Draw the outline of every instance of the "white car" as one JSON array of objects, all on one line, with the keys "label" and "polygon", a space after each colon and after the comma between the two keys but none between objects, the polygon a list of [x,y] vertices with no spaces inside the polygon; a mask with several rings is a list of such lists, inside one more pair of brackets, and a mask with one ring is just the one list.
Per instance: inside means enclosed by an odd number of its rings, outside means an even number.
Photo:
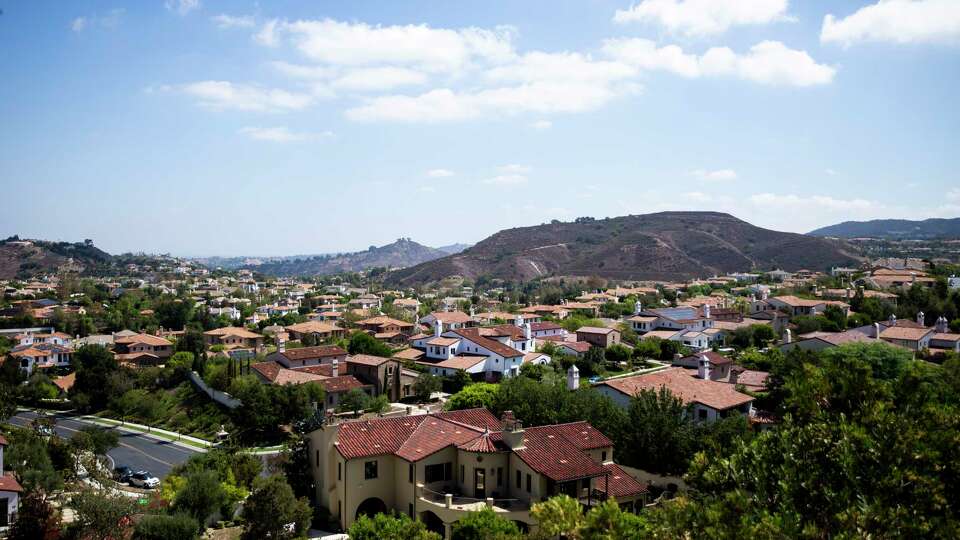
[{"label": "white car", "polygon": [[160,485],[160,480],[147,471],[139,471],[129,476],[129,482],[131,486],[149,489],[154,489]]}]

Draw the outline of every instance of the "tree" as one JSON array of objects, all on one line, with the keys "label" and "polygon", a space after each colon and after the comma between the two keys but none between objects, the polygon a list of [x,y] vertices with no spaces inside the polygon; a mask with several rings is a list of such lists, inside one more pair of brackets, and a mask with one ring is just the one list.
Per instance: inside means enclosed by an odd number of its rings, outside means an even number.
[{"label": "tree", "polygon": [[604,348],[593,346],[576,361],[576,365],[579,370],[582,377],[590,377],[599,373],[602,368],[605,359]]},{"label": "tree", "polygon": [[485,507],[481,510],[476,512],[469,512],[463,517],[454,523],[451,536],[452,540],[519,540],[521,537],[519,529],[515,523],[500,517],[490,507]]},{"label": "tree", "polygon": [[10,443],[5,452],[5,465],[11,467],[17,480],[28,494],[35,491],[50,493],[61,489],[63,485],[63,479],[55,468],[48,450],[48,443],[32,430],[18,430],[10,434]]},{"label": "tree", "polygon": [[118,372],[119,367],[112,352],[99,345],[84,345],[73,354],[73,362],[76,367],[76,377],[74,386],[70,389],[70,396],[78,404],[82,404],[81,408],[88,411],[98,411],[104,409],[111,398],[117,394],[118,380],[113,376]]},{"label": "tree", "polygon": [[[253,539],[271,538],[271,539],[300,537],[305,534],[310,524],[312,512],[309,502],[306,498],[297,499],[288,483],[280,475],[257,480],[254,490],[244,503],[243,514],[245,521],[244,538]],[[292,530],[287,528],[292,524]]]},{"label": "tree", "polygon": [[129,517],[137,511],[135,501],[126,495],[110,493],[106,490],[83,489],[70,498],[70,507],[74,512],[74,520],[70,527],[70,531],[78,538],[94,538],[98,539],[119,538],[124,537],[124,532],[129,526]]},{"label": "tree", "polygon": [[776,339],[776,334],[774,330],[770,325],[761,324],[759,325],[753,325],[753,343],[756,347],[761,348],[766,347],[768,343]]},{"label": "tree", "polygon": [[580,502],[567,495],[558,495],[531,506],[530,515],[538,522],[540,535],[550,537],[557,537],[578,538],[583,524],[583,517]]},{"label": "tree", "polygon": [[354,388],[342,396],[339,401],[336,408],[337,412],[360,412],[365,411],[369,408],[371,400],[371,396],[359,388]]},{"label": "tree", "polygon": [[442,384],[440,378],[430,374],[420,374],[415,383],[413,389],[415,394],[420,402],[428,402],[433,393],[440,391]]},{"label": "tree", "polygon": [[590,510],[585,516],[582,528],[582,535],[584,539],[595,540],[637,540],[650,537],[648,525],[644,518],[628,512],[624,512],[613,498],[609,498]]},{"label": "tree", "polygon": [[392,351],[390,347],[365,332],[359,331],[355,331],[350,338],[348,348],[348,352],[353,355],[360,354],[365,354],[384,357],[392,357]]},{"label": "tree", "polygon": [[486,408],[492,408],[498,392],[498,385],[489,383],[476,383],[465,387],[461,390],[449,398],[445,406],[447,410],[455,410],[475,408],[481,407]]},{"label": "tree", "polygon": [[42,491],[38,490],[29,493],[21,499],[18,516],[11,529],[8,540],[57,540],[60,535],[61,522],[60,514],[46,499],[45,495]]},{"label": "tree", "polygon": [[211,515],[221,507],[226,498],[226,494],[222,486],[217,471],[197,471],[186,477],[186,481],[182,489],[177,492],[173,504],[173,510],[189,514],[200,527],[204,526]]},{"label": "tree", "polygon": [[171,515],[147,515],[138,521],[134,529],[132,540],[194,540],[197,536],[197,522],[189,515],[179,513]]},{"label": "tree", "polygon": [[441,540],[442,537],[438,534],[427,530],[425,524],[420,521],[415,521],[402,514],[389,514],[379,513],[372,517],[361,515],[349,528],[347,532],[351,540]]},{"label": "tree", "polygon": [[625,463],[649,471],[664,474],[683,474],[694,451],[694,432],[692,407],[685,404],[662,386],[659,391],[643,390],[631,399],[628,415],[630,428],[625,435],[626,439],[621,456]]}]

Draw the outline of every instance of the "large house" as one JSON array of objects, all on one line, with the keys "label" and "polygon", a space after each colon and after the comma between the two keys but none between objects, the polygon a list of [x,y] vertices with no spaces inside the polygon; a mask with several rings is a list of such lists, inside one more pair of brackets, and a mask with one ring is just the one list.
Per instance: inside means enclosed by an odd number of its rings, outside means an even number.
[{"label": "large house", "polygon": [[264,338],[262,335],[255,333],[244,328],[234,327],[224,327],[204,332],[204,337],[207,345],[221,345],[228,349],[238,348],[251,349],[258,351],[262,349]]},{"label": "large house", "polygon": [[292,340],[301,340],[307,336],[312,336],[320,341],[325,341],[342,337],[345,335],[345,330],[334,324],[317,321],[308,321],[288,326],[285,328]]},{"label": "large house", "polygon": [[620,344],[621,338],[620,331],[612,328],[604,328],[583,326],[576,330],[577,341],[587,342],[596,347],[605,348],[615,345]]},{"label": "large house", "polygon": [[648,489],[613,462],[613,442],[586,422],[523,428],[508,411],[501,420],[485,409],[471,409],[433,414],[330,423],[310,434],[311,471],[315,481],[317,502],[328,510],[345,530],[360,516],[395,511],[423,521],[429,529],[450,538],[451,525],[471,512],[489,506],[502,517],[516,522],[526,531],[537,527],[529,512],[531,505],[558,494],[567,494],[590,506],[612,495],[624,506],[643,505]]},{"label": "large house", "polygon": [[173,343],[166,339],[158,336],[142,333],[121,336],[118,332],[114,340],[114,350],[117,360],[122,363],[140,366],[154,366],[160,364],[165,359],[173,355]]},{"label": "large house", "polygon": [[600,393],[609,397],[621,407],[629,407],[631,399],[643,390],[658,391],[664,387],[685,403],[693,405],[693,413],[696,419],[709,422],[736,412],[752,417],[754,411],[752,405],[754,398],[737,391],[731,381],[723,382],[713,379],[712,371],[714,367],[710,356],[698,356],[698,370],[675,367],[633,376],[605,380],[594,386]]},{"label": "large house", "polygon": [[450,330],[473,327],[477,326],[477,322],[468,314],[458,311],[442,311],[431,313],[419,319],[419,322],[430,327],[435,327],[438,321],[441,323],[442,327]]},{"label": "large house", "polygon": [[6,439],[0,434],[0,531],[13,524],[16,519],[19,506],[19,497],[23,490],[12,473],[4,473],[4,450],[7,445]]},{"label": "large house", "polygon": [[522,327],[507,324],[481,328],[458,328],[444,332],[441,320],[435,320],[434,335],[421,335],[412,337],[412,347],[424,351],[425,355],[417,361],[421,365],[428,367],[431,374],[439,376],[448,376],[462,370],[475,378],[493,381],[517,375],[524,361],[525,354],[534,351],[536,341],[533,337],[530,323],[525,323]]},{"label": "large house", "polygon": [[724,332],[713,328],[717,320],[711,314],[712,305],[708,303],[699,307],[683,306],[642,310],[638,302],[635,315],[627,319],[632,329],[640,335],[641,339],[657,338],[667,340],[677,341],[688,347],[699,350],[704,350],[722,342],[724,338]]}]

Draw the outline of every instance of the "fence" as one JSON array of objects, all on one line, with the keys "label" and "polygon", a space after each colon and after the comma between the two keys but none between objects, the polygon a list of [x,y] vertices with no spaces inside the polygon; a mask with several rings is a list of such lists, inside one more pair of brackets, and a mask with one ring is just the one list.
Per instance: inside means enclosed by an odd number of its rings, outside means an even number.
[{"label": "fence", "polygon": [[209,387],[203,380],[198,373],[191,370],[188,374],[190,380],[197,389],[203,392],[216,402],[230,409],[234,409],[240,406],[242,402],[227,393],[219,391]]}]

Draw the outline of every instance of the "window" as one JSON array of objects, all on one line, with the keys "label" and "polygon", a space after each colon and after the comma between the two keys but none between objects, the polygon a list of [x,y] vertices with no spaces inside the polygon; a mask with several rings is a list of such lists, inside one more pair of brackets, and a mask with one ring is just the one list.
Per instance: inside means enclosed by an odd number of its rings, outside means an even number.
[{"label": "window", "polygon": [[319,466],[319,458],[320,458],[319,454],[319,450],[316,450],[315,453],[315,465],[318,466]]},{"label": "window", "polygon": [[428,465],[424,467],[425,483],[429,483],[452,480],[452,463],[442,463],[438,464]]},{"label": "window", "polygon": [[364,475],[366,480],[372,479],[376,479],[378,476],[378,462],[374,460],[365,462],[364,469]]},{"label": "window", "polygon": [[497,486],[500,487],[503,485],[503,468],[498,466],[496,476],[497,474]]},{"label": "window", "polygon": [[408,513],[409,517],[413,518],[414,516],[413,504],[409,502],[408,507]]},{"label": "window", "polygon": [[707,411],[704,409],[700,409],[698,413],[701,420],[706,420],[707,418]]},{"label": "window", "polygon": [[526,475],[526,491],[527,493],[531,493],[532,479],[531,475],[529,473],[527,474]]},{"label": "window", "polygon": [[337,468],[337,478],[339,482],[341,479],[342,463],[339,463],[338,461]]},{"label": "window", "polygon": [[460,468],[460,481],[462,484],[465,480],[465,469],[464,465],[461,465]]},{"label": "window", "polygon": [[521,487],[521,481],[522,475],[521,477],[521,473],[518,469],[518,471],[516,471],[516,488],[519,490]]},{"label": "window", "polygon": [[415,468],[414,464],[409,464],[408,473],[408,480],[410,483],[414,483]]},{"label": "window", "polygon": [[606,451],[602,451],[601,456],[601,461],[606,461],[607,459],[607,453]]}]

